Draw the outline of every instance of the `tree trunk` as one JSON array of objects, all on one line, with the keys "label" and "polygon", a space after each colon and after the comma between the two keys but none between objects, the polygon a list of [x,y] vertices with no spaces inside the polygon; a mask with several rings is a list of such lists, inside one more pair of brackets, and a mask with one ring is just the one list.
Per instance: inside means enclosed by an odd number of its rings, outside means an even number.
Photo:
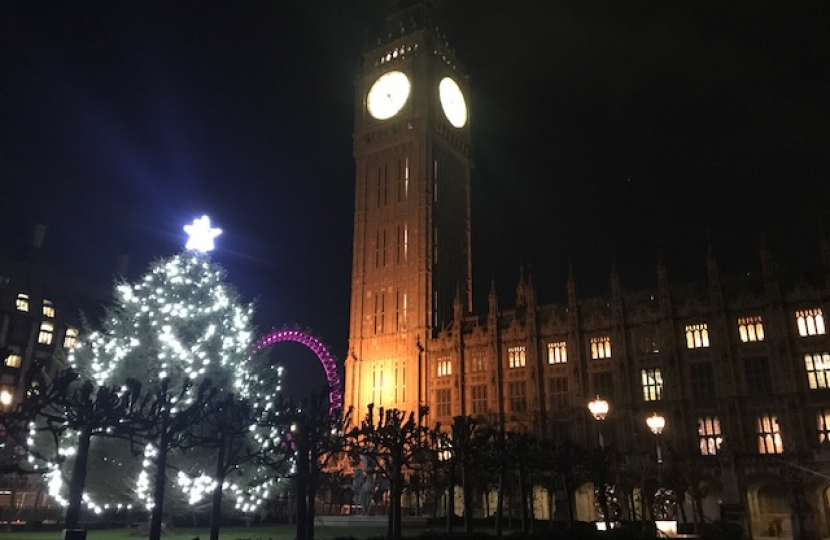
[{"label": "tree trunk", "polygon": [[499,473],[498,479],[497,498],[496,516],[495,520],[496,530],[496,536],[501,537],[503,533],[503,522],[504,500],[504,470],[502,469]]},{"label": "tree trunk", "polygon": [[90,427],[82,427],[78,433],[78,446],[72,471],[72,475],[69,487],[69,498],[66,516],[65,525],[66,529],[77,529],[79,525],[83,493],[87,471],[87,467],[90,443],[92,434]]},{"label": "tree trunk", "polygon": [[225,436],[221,435],[220,441],[217,453],[217,460],[215,472],[215,479],[216,485],[213,490],[212,503],[210,518],[210,540],[218,540],[220,526],[224,476],[225,470],[225,462],[226,444]]},{"label": "tree trunk", "polygon": [[518,472],[520,503],[520,514],[522,531],[526,533],[530,532],[530,525],[528,511],[528,488],[524,472],[520,466]]},{"label": "tree trunk", "polygon": [[403,463],[402,455],[392,455],[391,464],[390,495],[390,514],[392,526],[391,537],[397,539],[401,538],[402,534],[402,518],[401,520],[402,504],[401,497],[402,493],[403,473],[402,471]]},{"label": "tree trunk", "polygon": [[316,514],[316,506],[317,486],[319,478],[319,457],[316,449],[309,439],[309,443],[310,458],[308,464],[309,476],[308,491],[307,496],[308,502],[307,515],[306,540],[314,540],[314,522]]},{"label": "tree trunk", "polygon": [[569,481],[568,481],[566,473],[562,472],[561,477],[562,486],[566,504],[567,504],[566,515],[566,527],[571,530],[574,520],[573,499],[573,495]]},{"label": "tree trunk", "polygon": [[472,490],[472,487],[469,472],[469,468],[466,463],[462,462],[461,467],[461,476],[463,499],[464,525],[466,534],[471,534],[473,530]]},{"label": "tree trunk", "polygon": [[297,468],[296,481],[296,497],[297,511],[296,534],[297,540],[307,540],[306,534],[307,530],[308,504],[307,491],[308,485],[308,470],[309,462],[308,455],[307,438],[305,427],[302,422],[297,422],[296,433]]},{"label": "tree trunk", "polygon": [[450,464],[447,469],[447,497],[445,506],[446,518],[446,532],[452,532],[453,528],[453,521],[455,505],[455,499],[454,495],[455,487],[455,480],[454,467]]},{"label": "tree trunk", "polygon": [[168,418],[165,416],[162,421],[162,433],[159,439],[158,455],[156,462],[155,484],[154,488],[153,503],[149,536],[149,540],[160,540],[161,536],[163,510],[166,481],[166,466],[169,442],[167,433],[168,425]]}]

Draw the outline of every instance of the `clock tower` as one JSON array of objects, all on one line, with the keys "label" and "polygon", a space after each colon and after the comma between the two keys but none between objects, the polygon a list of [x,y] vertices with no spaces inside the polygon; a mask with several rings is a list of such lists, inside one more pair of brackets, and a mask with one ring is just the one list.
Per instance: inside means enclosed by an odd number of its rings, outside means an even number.
[{"label": "clock tower", "polygon": [[452,322],[454,302],[458,300],[466,311],[471,310],[471,293],[469,112],[466,74],[443,34],[439,0],[390,0],[384,32],[376,46],[364,54],[356,82],[354,148],[356,175],[349,350],[346,362],[345,407],[354,406],[356,418],[364,416],[367,404],[413,411],[429,401],[429,340]]}]

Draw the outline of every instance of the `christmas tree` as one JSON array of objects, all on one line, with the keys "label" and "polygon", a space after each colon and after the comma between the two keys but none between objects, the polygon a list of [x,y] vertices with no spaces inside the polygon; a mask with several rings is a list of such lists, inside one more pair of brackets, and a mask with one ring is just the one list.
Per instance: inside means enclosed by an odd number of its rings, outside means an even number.
[{"label": "christmas tree", "polygon": [[[107,310],[100,330],[90,332],[70,354],[69,363],[82,377],[98,385],[115,386],[139,383],[145,396],[155,396],[157,409],[164,411],[163,423],[167,426],[188,416],[183,429],[205,429],[191,424],[205,417],[193,414],[195,408],[204,407],[206,415],[210,404],[230,399],[248,399],[253,406],[272,401],[274,392],[279,388],[275,378],[270,385],[262,383],[268,379],[253,371],[251,356],[253,305],[242,303],[238,292],[227,282],[225,270],[210,259],[206,252],[212,249],[212,240],[220,231],[211,228],[208,218],[204,217],[185,228],[192,237],[184,252],[153,262],[146,274],[135,283],[122,282],[115,287],[115,301]],[[184,445],[174,445],[176,433],[170,436],[145,437],[142,448],[135,447],[141,436],[131,440],[96,438],[90,450],[90,464],[84,499],[88,508],[99,513],[112,504],[127,504],[138,499],[151,509],[159,493],[155,486],[164,475],[154,474],[153,469],[175,468],[180,471],[177,480],[180,490],[167,490],[166,505],[180,501],[197,502],[213,490],[218,481],[211,477],[213,450],[194,448],[184,451]],[[224,487],[234,493],[238,508],[249,511],[254,509],[262,495],[267,494],[268,482],[257,478],[258,471],[252,464]],[[62,444],[63,464],[50,471],[50,493],[60,500],[63,492],[61,477],[71,465],[73,440],[69,436]],[[259,433],[252,423],[251,445],[270,444],[269,434]]]}]

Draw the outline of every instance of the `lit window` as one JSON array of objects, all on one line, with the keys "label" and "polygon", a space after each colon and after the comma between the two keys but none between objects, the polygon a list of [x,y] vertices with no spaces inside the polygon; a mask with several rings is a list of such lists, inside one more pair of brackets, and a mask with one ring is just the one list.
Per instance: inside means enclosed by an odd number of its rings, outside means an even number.
[{"label": "lit window", "polygon": [[560,364],[567,363],[567,349],[565,341],[561,342],[554,342],[548,343],[548,364]]},{"label": "lit window", "polygon": [[472,411],[474,415],[483,414],[487,412],[487,385],[476,385],[471,387],[472,399]]},{"label": "lit window", "polygon": [[55,318],[55,309],[53,304],[50,300],[44,299],[43,302],[43,307],[42,311],[44,316],[50,318]]},{"label": "lit window", "polygon": [[0,406],[4,407],[8,407],[12,403],[13,399],[13,388],[9,387],[0,387]]},{"label": "lit window", "polygon": [[481,352],[476,352],[472,354],[471,361],[471,372],[479,372],[484,371],[485,367],[485,353]]},{"label": "lit window", "polygon": [[372,403],[379,406],[383,405],[384,389],[384,366],[383,362],[374,362],[372,368]]},{"label": "lit window", "polygon": [[722,442],[722,433],[718,417],[704,417],[699,419],[699,439],[701,455],[716,455],[720,449]]},{"label": "lit window", "polygon": [[568,408],[570,405],[568,386],[568,379],[565,377],[557,377],[550,379],[550,385],[549,383],[551,407],[553,409],[561,409]]},{"label": "lit window", "polygon": [[6,367],[19,368],[22,362],[22,357],[18,354],[10,353],[6,358],[4,363]]},{"label": "lit window", "polygon": [[17,295],[16,304],[16,309],[20,311],[27,312],[29,311],[29,298],[28,294],[21,293]]},{"label": "lit window", "polygon": [[818,436],[819,443],[823,443],[830,440],[830,410],[826,410],[818,414],[817,418],[818,422]]},{"label": "lit window", "polygon": [[514,368],[525,367],[526,363],[526,348],[523,346],[517,346],[508,348],[508,353],[509,367]]},{"label": "lit window", "polygon": [[641,370],[641,374],[643,395],[645,401],[658,401],[662,399],[663,381],[661,372],[659,368],[648,368]]},{"label": "lit window", "polygon": [[395,386],[394,390],[395,394],[395,403],[402,403],[406,401],[406,360],[397,360],[394,367],[395,373]]},{"label": "lit window", "polygon": [[440,417],[447,417],[451,416],[451,389],[438,389],[436,392],[436,415]]},{"label": "lit window", "polygon": [[450,357],[447,356],[438,358],[437,367],[437,377],[443,377],[448,376],[452,374],[452,363]]},{"label": "lit window", "polygon": [[66,331],[64,342],[64,348],[68,349],[72,349],[76,346],[77,342],[78,334],[78,329],[72,327],[68,327]]},{"label": "lit window", "polygon": [[815,335],[822,335],[826,333],[825,323],[822,310],[818,308],[797,311],[796,316],[799,335],[803,337]]},{"label": "lit window", "polygon": [[709,347],[709,342],[708,323],[700,323],[702,324],[687,325],[685,329],[687,345],[687,349],[704,348]]},{"label": "lit window", "polygon": [[592,359],[603,359],[611,357],[611,340],[610,336],[603,336],[599,337],[594,337],[590,339],[591,349],[591,353]]},{"label": "lit window", "polygon": [[509,383],[508,388],[508,393],[511,412],[524,412],[527,410],[526,389],[525,381],[514,381]]},{"label": "lit window", "polygon": [[783,453],[783,443],[777,419],[775,415],[764,415],[757,418],[756,425],[756,430],[758,437],[758,448],[760,454],[779,454]]},{"label": "lit window", "polygon": [[738,327],[741,341],[746,343],[747,342],[764,341],[764,330],[762,318],[758,316],[738,318]]},{"label": "lit window", "polygon": [[805,365],[808,377],[808,381],[810,389],[825,389],[830,388],[830,353],[826,352],[822,353],[811,353],[805,354]]},{"label": "lit window", "polygon": [[41,324],[40,331],[38,337],[38,343],[47,345],[51,345],[53,341],[54,330],[54,326],[52,323],[43,321]]}]

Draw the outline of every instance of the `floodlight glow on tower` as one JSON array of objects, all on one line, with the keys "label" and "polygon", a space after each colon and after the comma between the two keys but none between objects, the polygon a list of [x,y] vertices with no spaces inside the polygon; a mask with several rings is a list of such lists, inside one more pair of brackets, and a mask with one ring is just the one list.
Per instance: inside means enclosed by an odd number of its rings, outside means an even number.
[{"label": "floodlight glow on tower", "polygon": [[211,228],[210,218],[204,214],[201,218],[195,219],[191,225],[185,225],[184,230],[189,236],[185,249],[198,251],[204,253],[211,251],[215,248],[214,239],[222,233],[222,230],[217,228]]}]

